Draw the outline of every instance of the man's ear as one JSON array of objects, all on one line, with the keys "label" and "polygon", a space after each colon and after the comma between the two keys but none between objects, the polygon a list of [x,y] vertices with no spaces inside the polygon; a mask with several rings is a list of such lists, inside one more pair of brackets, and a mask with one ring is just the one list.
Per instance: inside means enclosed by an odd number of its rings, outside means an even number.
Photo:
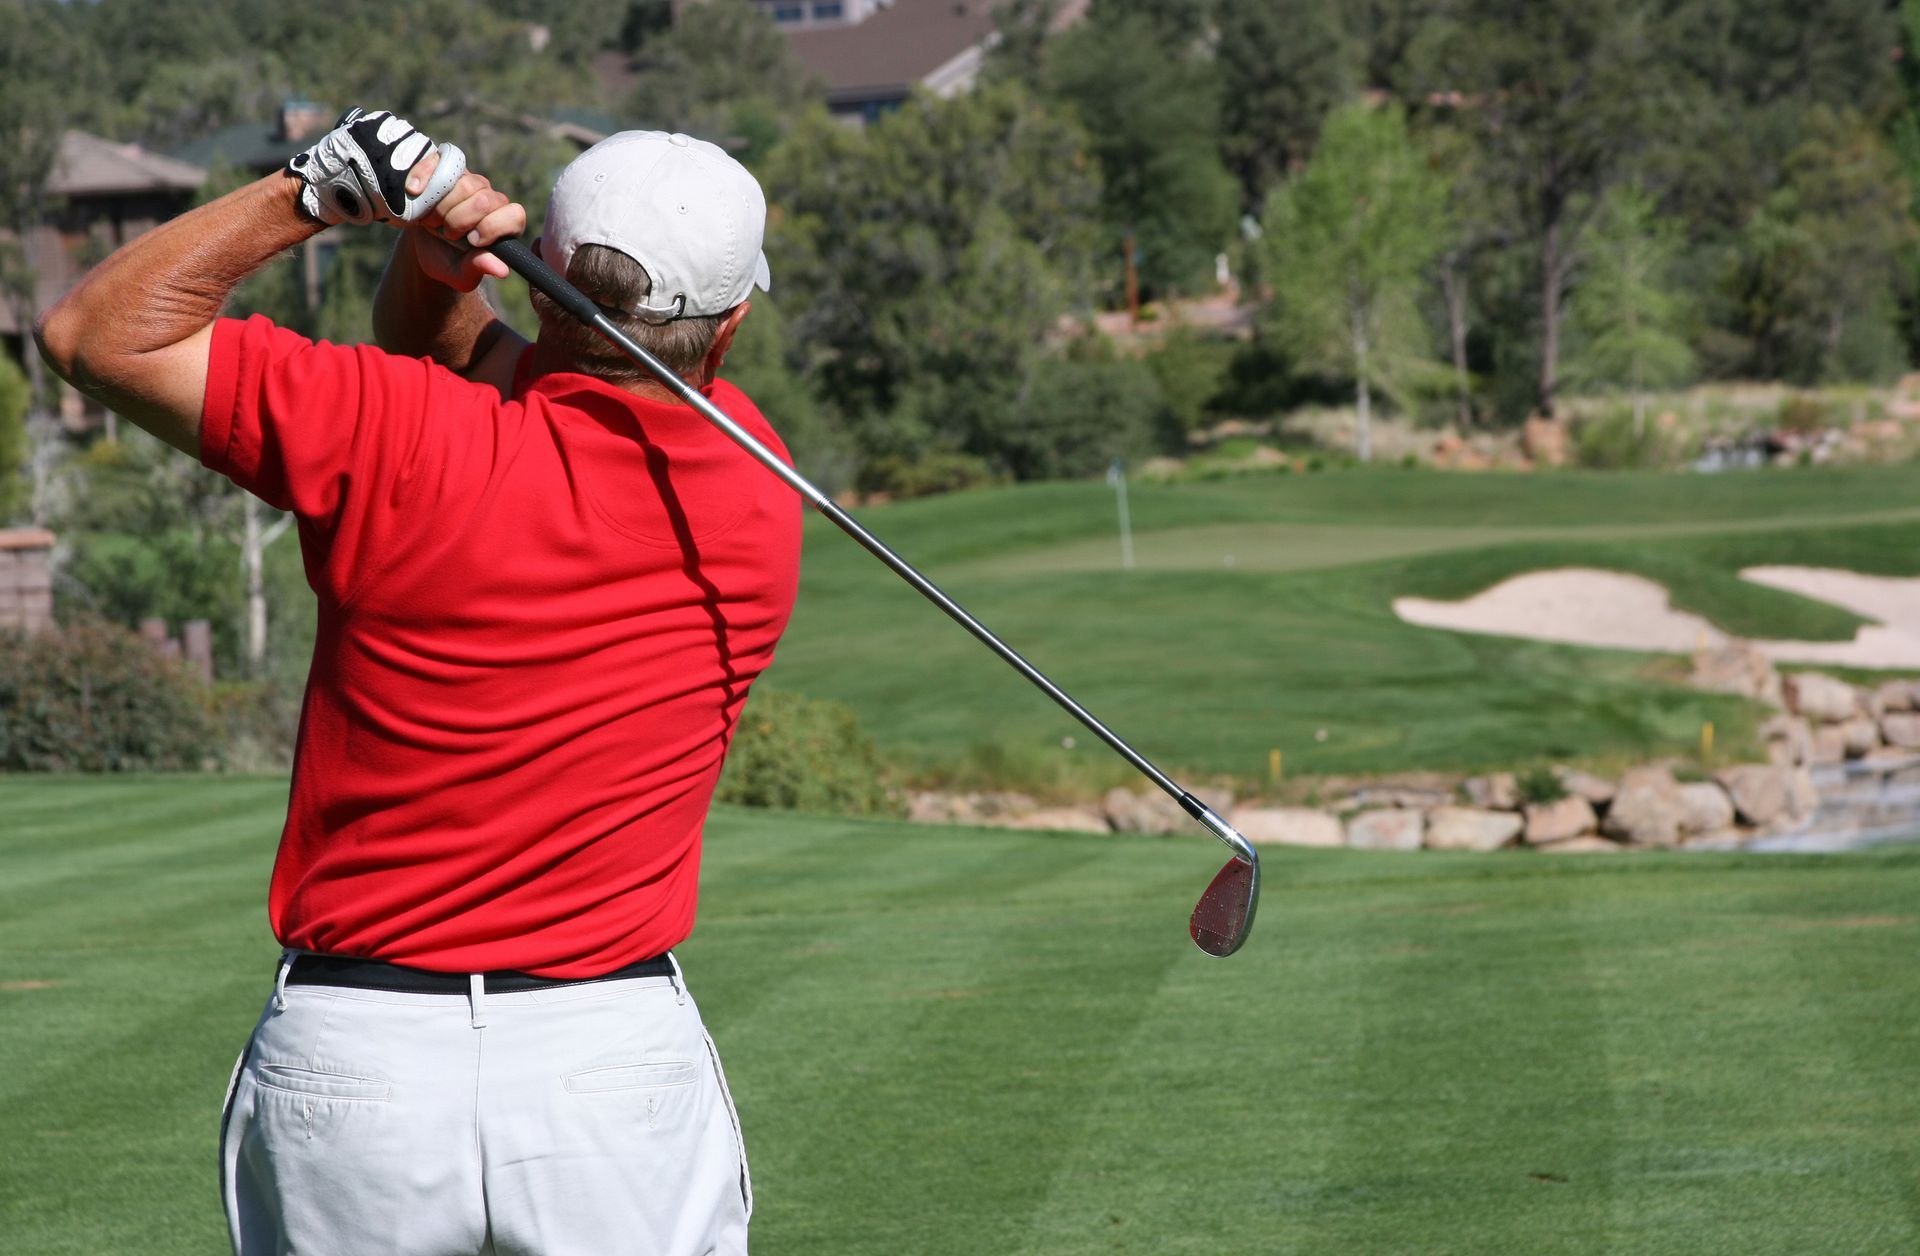
[{"label": "man's ear", "polygon": [[751,302],[743,302],[726,314],[717,329],[703,365],[707,385],[711,383],[721,369],[725,355],[729,351],[736,331],[750,311]]}]

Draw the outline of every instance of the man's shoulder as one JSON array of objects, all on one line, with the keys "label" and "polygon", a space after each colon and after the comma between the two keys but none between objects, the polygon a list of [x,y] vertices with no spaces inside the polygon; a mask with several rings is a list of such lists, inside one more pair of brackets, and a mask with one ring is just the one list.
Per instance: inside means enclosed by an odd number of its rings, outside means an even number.
[{"label": "man's shoulder", "polygon": [[716,378],[707,392],[709,400],[790,463],[791,456],[775,425],[743,390],[724,378]]}]

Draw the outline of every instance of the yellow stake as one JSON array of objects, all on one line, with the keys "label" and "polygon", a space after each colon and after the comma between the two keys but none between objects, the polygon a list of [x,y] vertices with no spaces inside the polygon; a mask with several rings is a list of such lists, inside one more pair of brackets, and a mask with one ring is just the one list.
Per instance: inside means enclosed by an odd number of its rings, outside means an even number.
[{"label": "yellow stake", "polygon": [[1713,756],[1714,734],[1714,724],[1710,721],[1705,721],[1702,727],[1700,739],[1701,745],[1701,755],[1703,763],[1710,763]]},{"label": "yellow stake", "polygon": [[1270,780],[1277,784],[1282,778],[1283,755],[1278,748],[1270,750],[1269,762]]}]

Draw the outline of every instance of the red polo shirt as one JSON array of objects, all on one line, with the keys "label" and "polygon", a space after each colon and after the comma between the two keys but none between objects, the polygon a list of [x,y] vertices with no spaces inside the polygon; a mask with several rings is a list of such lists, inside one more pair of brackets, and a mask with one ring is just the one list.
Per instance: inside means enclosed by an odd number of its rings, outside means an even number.
[{"label": "red polo shirt", "polygon": [[[769,663],[796,593],[801,513],[800,499],[687,406],[642,400],[585,375],[556,374],[517,381],[511,401],[426,361],[309,341],[258,317],[215,325],[202,425],[201,460],[297,519],[307,576],[318,597],[318,634],[301,720],[287,821],[271,881],[270,922],[283,945],[446,971],[516,969],[558,977],[593,976],[677,945],[693,927],[701,825],[750,683]],[[710,391],[715,402],[784,457],[784,447],[745,395],[723,382]]]}]

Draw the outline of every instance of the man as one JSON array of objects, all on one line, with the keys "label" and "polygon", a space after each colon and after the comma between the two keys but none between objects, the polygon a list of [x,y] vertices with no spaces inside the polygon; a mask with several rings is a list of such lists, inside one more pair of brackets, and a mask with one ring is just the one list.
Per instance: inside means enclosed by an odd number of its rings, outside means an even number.
[{"label": "man", "polygon": [[[138,238],[98,266],[36,329],[45,355],[76,386],[296,517],[320,615],[286,823],[270,886],[269,919],[287,953],[230,1091],[222,1132],[222,1189],[236,1252],[666,1254],[744,1252],[751,1195],[738,1127],[714,1051],[668,953],[692,928],[701,821],[750,683],[767,664],[790,610],[798,571],[799,501],[698,416],[539,298],[540,336],[531,347],[494,318],[474,286],[505,267],[476,249],[523,230],[525,211],[471,171],[450,183],[425,138],[391,115],[355,113],[290,167]],[[745,397],[715,377],[757,284],[765,288],[764,201],[752,177],[717,148],[676,135],[622,133],[584,153],[557,180],[540,251],[660,357],[776,450],[779,442]],[[375,323],[384,349],[314,344],[268,322],[217,319],[220,305],[245,275],[334,222],[408,219],[379,293]]]}]

